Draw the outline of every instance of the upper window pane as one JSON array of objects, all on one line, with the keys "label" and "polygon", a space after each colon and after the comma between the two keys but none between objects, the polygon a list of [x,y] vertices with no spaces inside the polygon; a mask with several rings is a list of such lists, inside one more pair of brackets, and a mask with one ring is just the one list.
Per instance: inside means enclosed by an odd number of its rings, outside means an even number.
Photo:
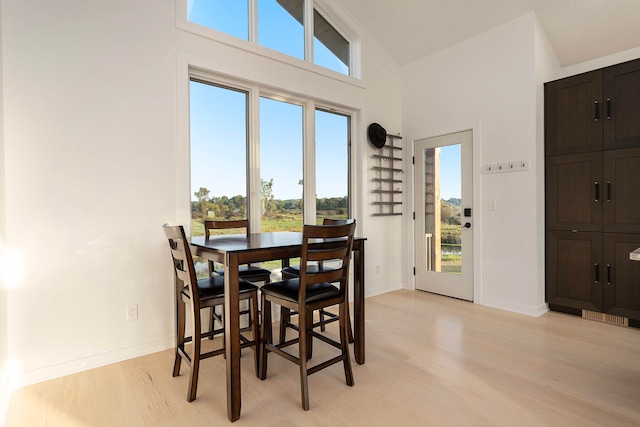
[{"label": "upper window pane", "polygon": [[248,1],[244,0],[187,0],[187,20],[248,41],[248,24],[249,20]]},{"label": "upper window pane", "polygon": [[304,0],[258,0],[258,41],[260,45],[267,47],[300,59],[304,59]]},{"label": "upper window pane", "polygon": [[349,43],[324,17],[314,10],[314,63],[344,74],[349,75],[350,59],[350,52]]}]

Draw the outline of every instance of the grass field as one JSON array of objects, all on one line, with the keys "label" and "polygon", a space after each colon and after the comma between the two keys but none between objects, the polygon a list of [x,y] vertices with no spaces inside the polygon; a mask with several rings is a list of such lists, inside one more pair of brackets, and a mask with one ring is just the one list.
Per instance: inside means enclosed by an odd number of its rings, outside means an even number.
[{"label": "grass field", "polygon": [[[263,217],[261,221],[261,232],[287,231],[302,231],[303,225],[302,212],[296,212],[289,215],[280,214],[273,217]],[[453,274],[461,274],[461,256],[458,254],[448,253],[443,255],[441,264],[442,272]],[[204,228],[202,219],[193,219],[191,225],[192,236],[200,236],[204,235]],[[206,262],[200,259],[195,259],[196,267],[199,277],[206,277],[208,269]],[[262,267],[272,270],[278,270],[281,266],[281,262],[277,260],[262,263]],[[316,223],[321,224],[325,217],[329,217],[339,219],[343,219],[347,216],[342,216],[318,213]],[[220,230],[214,234],[237,234],[239,230]],[[291,259],[292,265],[299,263],[299,259]],[[455,228],[459,229],[459,226],[445,226],[442,228]]]}]

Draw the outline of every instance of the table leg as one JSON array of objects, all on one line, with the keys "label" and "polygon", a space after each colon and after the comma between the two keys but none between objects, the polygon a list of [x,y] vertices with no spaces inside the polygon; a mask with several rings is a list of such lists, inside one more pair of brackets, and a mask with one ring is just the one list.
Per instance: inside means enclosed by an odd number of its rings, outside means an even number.
[{"label": "table leg", "polygon": [[225,258],[225,343],[226,365],[227,405],[228,419],[233,422],[240,418],[241,402],[240,354],[239,293],[238,261],[237,256],[231,254],[227,254]]},{"label": "table leg", "polygon": [[354,259],[354,347],[355,359],[358,364],[365,364],[365,270],[364,266],[365,254],[365,248],[364,241],[359,241],[353,253]]}]

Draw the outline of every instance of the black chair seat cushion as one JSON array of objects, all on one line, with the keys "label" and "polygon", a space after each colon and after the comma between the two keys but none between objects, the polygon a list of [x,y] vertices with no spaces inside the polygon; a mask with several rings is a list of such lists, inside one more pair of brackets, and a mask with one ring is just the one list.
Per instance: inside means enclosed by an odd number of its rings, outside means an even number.
[{"label": "black chair seat cushion", "polygon": [[[263,268],[245,265],[241,265],[239,268],[239,276],[242,277],[250,276],[265,275],[270,275],[271,271]],[[224,268],[215,269],[215,273],[223,277],[225,272]]]},{"label": "black chair seat cushion", "polygon": [[[299,282],[299,277],[287,280],[268,284],[261,287],[261,292],[279,297],[292,302],[298,302]],[[306,297],[306,303],[310,303],[333,297],[340,295],[340,291],[337,287],[332,285],[331,283],[326,282],[307,286]]]},{"label": "black chair seat cushion", "polygon": [[[224,276],[215,276],[212,278],[199,279],[197,283],[200,297],[201,300],[205,300],[217,298],[224,296]],[[240,294],[258,290],[257,286],[241,278],[239,281]]]},{"label": "black chair seat cushion", "polygon": [[[299,264],[294,266],[290,266],[282,268],[282,273],[286,275],[287,274],[291,276],[300,276],[300,268]],[[322,271],[326,271],[333,270],[333,268],[324,266],[320,266],[315,264],[310,264],[312,265],[307,265],[307,273],[313,274]]]}]

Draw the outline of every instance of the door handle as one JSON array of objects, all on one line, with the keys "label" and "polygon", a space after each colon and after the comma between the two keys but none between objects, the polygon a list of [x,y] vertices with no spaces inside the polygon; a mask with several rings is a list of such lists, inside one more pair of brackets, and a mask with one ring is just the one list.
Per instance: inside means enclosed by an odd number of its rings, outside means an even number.
[{"label": "door handle", "polygon": [[464,224],[465,229],[466,228],[470,228],[471,227],[471,223],[467,222]]}]

